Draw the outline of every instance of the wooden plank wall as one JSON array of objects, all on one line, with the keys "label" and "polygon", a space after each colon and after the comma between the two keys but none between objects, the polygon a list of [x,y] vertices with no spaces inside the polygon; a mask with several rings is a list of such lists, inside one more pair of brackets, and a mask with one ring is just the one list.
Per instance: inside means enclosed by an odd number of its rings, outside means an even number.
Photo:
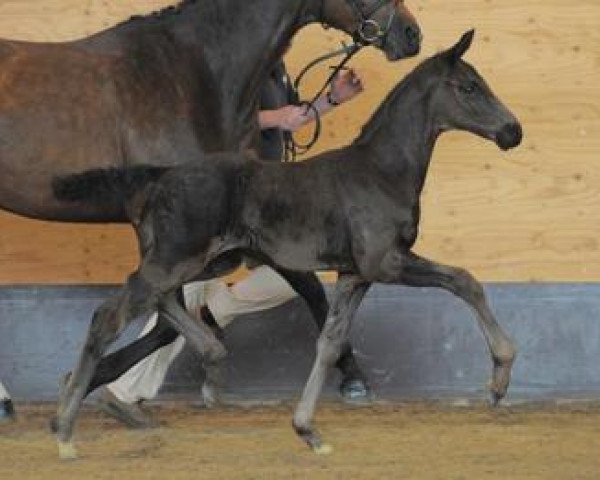
[{"label": "wooden plank wall", "polygon": [[[423,27],[425,37],[422,58],[452,44],[465,29],[477,27],[476,42],[466,58],[477,66],[497,92],[523,121],[526,135],[524,143],[516,152],[504,153],[490,144],[463,133],[448,134],[439,141],[427,186],[418,251],[430,257],[470,268],[483,281],[600,281],[600,1],[518,0],[407,0]],[[135,244],[128,228],[115,226],[82,226],[47,224],[0,213],[0,283],[100,283],[121,281],[136,262]],[[168,4],[170,0],[0,0],[0,36],[27,40],[56,41],[76,38],[109,26],[133,13],[144,13]],[[328,117],[319,149],[331,148],[350,141],[391,86],[416,64],[413,60],[391,65],[385,62],[379,52],[363,52],[354,62],[365,80],[368,93]],[[316,54],[336,45],[341,35],[312,26],[301,33],[287,58],[292,72]],[[318,74],[308,83],[308,90],[318,82]]]}]

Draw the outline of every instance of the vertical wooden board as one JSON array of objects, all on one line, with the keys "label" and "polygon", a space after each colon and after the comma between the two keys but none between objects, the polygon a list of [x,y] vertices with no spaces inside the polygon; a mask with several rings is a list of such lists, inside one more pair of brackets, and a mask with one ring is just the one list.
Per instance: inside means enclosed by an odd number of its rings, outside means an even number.
[{"label": "vertical wooden board", "polygon": [[[433,258],[465,266],[484,280],[600,281],[600,250],[598,246],[600,165],[600,1],[582,0],[577,2],[496,0],[408,1],[423,27],[424,43],[421,57],[394,64],[387,63],[381,54],[372,50],[361,52],[353,62],[365,80],[367,93],[327,117],[318,151],[343,145],[351,141],[390,88],[421,59],[451,45],[468,28],[477,27],[476,39],[466,59],[476,65],[501,98],[522,120],[526,136],[522,147],[509,153],[500,152],[495,146],[461,132],[444,135],[438,145],[426,187],[418,252]],[[0,223],[0,283],[98,283],[120,281],[135,262],[135,243],[127,227],[54,225],[20,219],[2,213]],[[0,36],[17,38],[55,41],[76,38],[118,22],[133,13],[143,13],[168,5],[169,1],[127,1],[23,0],[0,2]],[[313,25],[301,32],[287,59],[293,72],[318,53],[336,46],[342,35]],[[306,97],[325,74],[323,70],[307,79]]]}]

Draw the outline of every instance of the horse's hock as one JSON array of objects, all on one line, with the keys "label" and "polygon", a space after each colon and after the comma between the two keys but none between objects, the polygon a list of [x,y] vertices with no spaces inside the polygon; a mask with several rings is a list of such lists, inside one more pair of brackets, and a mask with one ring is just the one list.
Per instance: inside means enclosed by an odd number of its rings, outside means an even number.
[{"label": "horse's hock", "polygon": [[[448,136],[438,148],[423,207],[419,251],[437,260],[464,266],[486,282],[493,310],[519,346],[520,354],[516,364],[510,396],[531,398],[597,395],[600,390],[600,372],[595,361],[600,350],[598,330],[600,261],[597,191],[600,166],[594,157],[600,146],[600,115],[591,101],[600,95],[597,64],[600,5],[591,1],[568,5],[553,1],[528,5],[512,0],[492,7],[485,1],[462,4],[424,4],[418,16],[425,33],[424,56],[455,40],[456,34],[474,25],[481,39],[468,55],[522,119],[527,134],[522,147],[507,159],[488,145],[459,134]],[[93,310],[135,264],[135,243],[127,227],[55,225],[0,214],[0,279],[5,285],[0,293],[0,378],[19,399],[54,398],[58,376],[73,365],[77,348]],[[442,292],[377,287],[366,297],[353,331],[357,353],[379,396],[480,396],[484,393],[488,359],[466,307]],[[229,395],[286,396],[296,395],[313,359],[315,332],[306,328],[310,321],[298,300],[271,312],[238,320],[227,333]],[[32,40],[64,40],[99,30],[137,11],[144,12],[167,5],[169,1],[83,3],[70,0],[47,2],[16,2],[0,4],[0,36]],[[353,103],[326,118],[320,150],[342,145],[352,138],[390,87],[414,65],[410,61],[391,68],[377,53],[364,53],[353,61],[365,79],[367,92]],[[294,72],[316,53],[336,45],[337,34],[310,27],[294,44],[288,62]],[[189,351],[177,361],[164,392],[197,394],[197,359]],[[308,91],[319,79],[308,79]]]}]

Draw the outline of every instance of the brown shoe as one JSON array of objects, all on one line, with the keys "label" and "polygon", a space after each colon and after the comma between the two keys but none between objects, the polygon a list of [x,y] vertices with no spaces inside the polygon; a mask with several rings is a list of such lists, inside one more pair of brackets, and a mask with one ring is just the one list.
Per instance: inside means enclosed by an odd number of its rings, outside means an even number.
[{"label": "brown shoe", "polygon": [[131,429],[149,429],[158,427],[159,423],[140,407],[140,402],[129,404],[120,400],[107,388],[103,388],[102,393],[97,403],[98,408],[105,413]]}]

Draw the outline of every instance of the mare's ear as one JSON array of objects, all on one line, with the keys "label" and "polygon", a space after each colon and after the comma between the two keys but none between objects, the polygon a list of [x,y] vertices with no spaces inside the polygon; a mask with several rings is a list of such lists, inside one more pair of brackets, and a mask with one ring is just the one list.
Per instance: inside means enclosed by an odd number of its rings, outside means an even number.
[{"label": "mare's ear", "polygon": [[472,43],[474,36],[475,30],[471,29],[462,35],[459,41],[451,48],[444,52],[444,56],[448,61],[449,63],[454,64],[458,62],[458,61],[470,47]]}]

